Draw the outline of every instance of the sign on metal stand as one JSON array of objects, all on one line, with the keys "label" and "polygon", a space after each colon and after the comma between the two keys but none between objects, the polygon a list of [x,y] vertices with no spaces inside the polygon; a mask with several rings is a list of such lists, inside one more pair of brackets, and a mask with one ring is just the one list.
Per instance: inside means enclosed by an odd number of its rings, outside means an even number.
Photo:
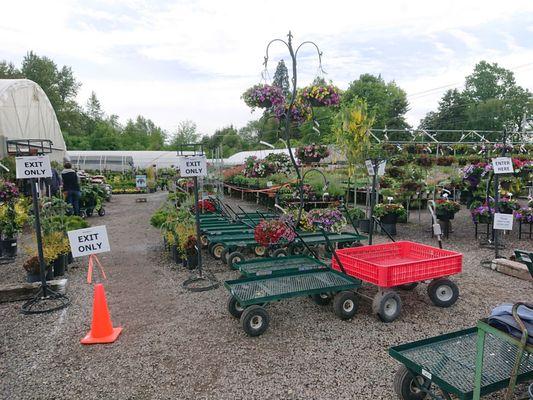
[{"label": "sign on metal stand", "polygon": [[49,157],[46,155],[40,155],[36,156],[26,156],[16,157],[16,175],[17,179],[30,179],[34,218],[34,225],[36,236],[39,264],[39,271],[41,283],[39,290],[35,296],[23,304],[21,312],[25,314],[34,314],[50,312],[66,307],[70,303],[69,299],[65,296],[52,290],[48,285],[46,279],[46,266],[44,258],[41,225],[40,216],[38,179],[43,178],[52,178],[52,172]]},{"label": "sign on metal stand", "polygon": [[[198,265],[193,276],[183,282],[183,286],[189,290],[197,292],[214,289],[219,286],[219,282],[210,274],[206,274],[203,270],[201,248],[201,241],[199,195],[199,190],[198,177],[203,177],[207,176],[207,160],[201,144],[185,144],[180,146],[180,150],[178,150],[178,167],[181,177],[192,177],[194,184],[194,192],[196,232],[196,249],[198,257]],[[193,154],[184,154],[188,151]],[[202,285],[200,282],[206,282]]]}]

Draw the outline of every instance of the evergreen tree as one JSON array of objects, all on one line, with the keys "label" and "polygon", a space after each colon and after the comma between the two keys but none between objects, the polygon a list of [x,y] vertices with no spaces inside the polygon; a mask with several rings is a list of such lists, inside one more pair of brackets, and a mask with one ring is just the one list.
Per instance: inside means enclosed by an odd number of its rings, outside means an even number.
[{"label": "evergreen tree", "polygon": [[279,87],[282,91],[285,96],[288,97],[290,93],[290,88],[288,70],[284,62],[284,60],[280,60],[277,66],[274,76],[273,81],[273,85]]}]

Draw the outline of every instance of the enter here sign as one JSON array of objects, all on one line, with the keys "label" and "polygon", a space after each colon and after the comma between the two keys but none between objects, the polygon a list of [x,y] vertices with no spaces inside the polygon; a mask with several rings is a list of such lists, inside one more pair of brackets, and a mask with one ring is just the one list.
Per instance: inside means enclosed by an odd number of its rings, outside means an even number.
[{"label": "enter here sign", "polygon": [[70,231],[67,232],[73,257],[79,257],[111,251],[107,234],[106,226],[96,226],[88,228]]}]

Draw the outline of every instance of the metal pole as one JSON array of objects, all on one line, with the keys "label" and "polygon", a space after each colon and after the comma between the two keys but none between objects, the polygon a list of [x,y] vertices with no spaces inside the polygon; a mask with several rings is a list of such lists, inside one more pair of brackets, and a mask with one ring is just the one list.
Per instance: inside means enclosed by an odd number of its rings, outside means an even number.
[{"label": "metal pole", "polygon": [[196,230],[197,242],[196,250],[197,248],[198,266],[197,265],[199,277],[202,277],[202,260],[200,244],[201,242],[200,218],[199,201],[198,180],[197,176],[193,176],[194,185],[195,209]]},{"label": "metal pole", "polygon": [[372,245],[373,237],[374,224],[373,215],[373,208],[375,207],[376,199],[377,171],[378,173],[379,162],[375,160],[373,165],[374,173],[372,183],[372,189],[370,199],[370,204],[369,227],[369,234],[368,239],[369,245]]},{"label": "metal pole", "polygon": [[38,255],[39,261],[39,269],[43,293],[43,297],[47,296],[46,268],[43,251],[42,238],[39,204],[38,205],[37,179],[30,179],[31,188],[34,214],[35,220],[35,228],[37,244]]}]

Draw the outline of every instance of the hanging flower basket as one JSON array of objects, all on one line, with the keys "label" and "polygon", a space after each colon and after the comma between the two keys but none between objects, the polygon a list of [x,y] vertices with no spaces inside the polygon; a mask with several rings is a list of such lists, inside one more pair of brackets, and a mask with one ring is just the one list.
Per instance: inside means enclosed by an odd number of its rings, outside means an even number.
[{"label": "hanging flower basket", "polygon": [[265,108],[278,107],[284,105],[285,99],[282,90],[277,86],[265,84],[259,84],[250,88],[243,93],[241,97],[248,106],[252,108]]},{"label": "hanging flower basket", "polygon": [[261,220],[256,226],[254,230],[254,237],[256,242],[262,246],[267,247],[282,242],[291,243],[295,238],[295,234],[293,230],[286,225],[283,221],[274,219],[272,220]]},{"label": "hanging flower basket", "polygon": [[305,103],[298,99],[294,103],[290,110],[290,114],[288,108],[289,104],[274,106],[274,114],[278,119],[283,120],[289,115],[291,122],[296,122],[294,123],[300,124],[310,119],[312,115],[312,110],[309,104]]},{"label": "hanging flower basket", "polygon": [[460,210],[460,204],[454,201],[445,199],[438,199],[436,202],[436,215],[438,219],[445,221],[449,220],[454,219],[454,215]]},{"label": "hanging flower basket", "polygon": [[327,157],[330,153],[326,145],[318,145],[312,144],[297,148],[296,153],[297,158],[301,161],[305,163],[317,163],[322,159]]},{"label": "hanging flower basket", "polygon": [[339,104],[340,100],[340,93],[339,89],[332,85],[312,85],[302,89],[300,94],[301,98],[308,103],[313,107],[335,106]]}]

